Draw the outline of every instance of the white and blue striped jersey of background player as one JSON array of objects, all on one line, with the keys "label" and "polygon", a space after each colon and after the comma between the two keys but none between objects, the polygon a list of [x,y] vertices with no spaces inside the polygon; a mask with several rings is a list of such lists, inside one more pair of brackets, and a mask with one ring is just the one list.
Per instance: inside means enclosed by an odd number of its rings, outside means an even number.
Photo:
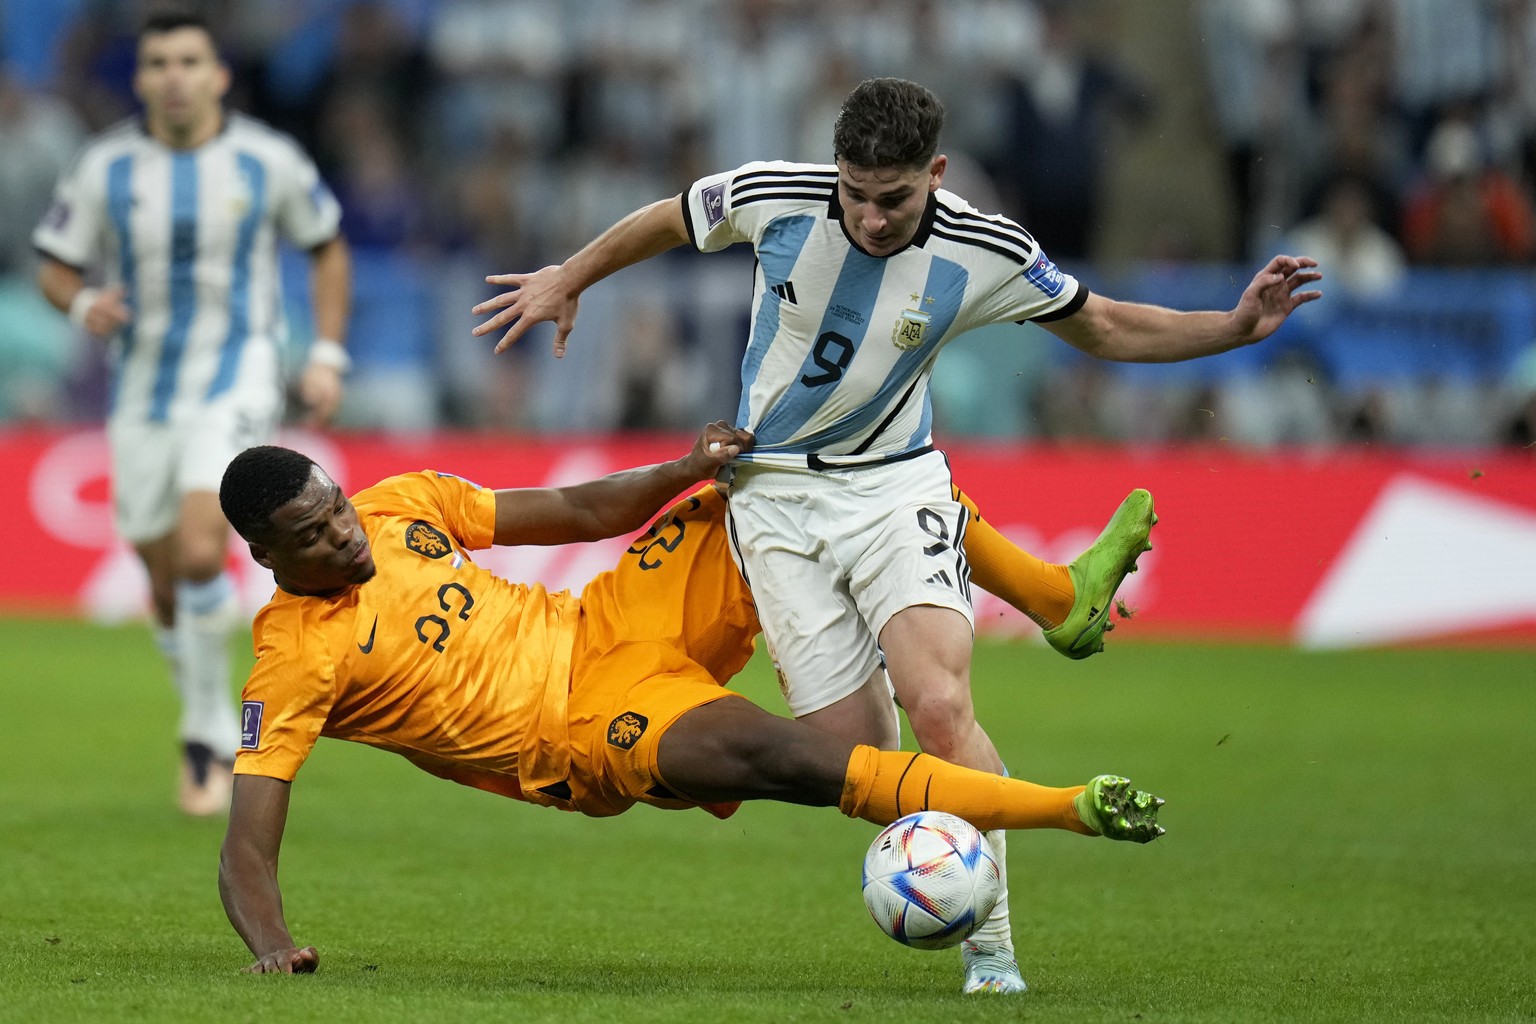
[{"label": "white and blue striped jersey of background player", "polygon": [[684,195],[684,216],[692,243],[707,253],[740,242],[751,242],[757,255],[751,332],[742,367],[742,395],[736,423],[755,431],[755,447],[740,458],[756,463],[799,467],[885,461],[930,447],[932,413],[928,385],[935,357],[946,342],[967,330],[994,323],[1055,320],[1072,314],[1087,300],[1088,289],[1053,265],[1029,233],[1002,216],[982,214],[945,189],[931,194],[913,241],[888,257],[871,257],[851,242],[844,227],[835,166],[765,161],[699,180]]},{"label": "white and blue striped jersey of background player", "polygon": [[276,242],[279,235],[305,251],[338,236],[341,207],[297,142],[250,117],[227,113],[220,134],[194,150],[171,149],[149,135],[138,120],[124,122],[89,141],[56,188],[53,205],[33,234],[33,243],[42,253],[80,270],[104,264],[107,284],[123,284],[134,319],[114,341],[113,417],[174,423],[177,412],[244,388],[281,388],[281,346],[286,339]]}]

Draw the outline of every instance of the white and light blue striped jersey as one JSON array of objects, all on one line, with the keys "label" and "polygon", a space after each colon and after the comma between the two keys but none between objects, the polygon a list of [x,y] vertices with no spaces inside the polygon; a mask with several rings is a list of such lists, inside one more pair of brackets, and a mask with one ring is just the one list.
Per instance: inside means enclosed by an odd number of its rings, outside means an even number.
[{"label": "white and light blue striped jersey", "polygon": [[750,336],[742,367],[742,394],[736,422],[756,432],[755,447],[741,458],[757,463],[802,467],[890,460],[931,446],[931,403],[927,384],[940,348],[959,333],[989,324],[1060,319],[1077,311],[1089,295],[1086,288],[1054,265],[1027,231],[1002,216],[982,214],[946,189],[932,193],[912,243],[887,257],[872,257],[851,242],[844,227],[835,166],[760,162],[699,180],[684,195],[684,216],[693,245],[708,253],[742,241],[753,244],[758,259]]},{"label": "white and light blue striped jersey", "polygon": [[124,122],[89,141],[58,184],[52,207],[34,233],[33,242],[42,253],[80,270],[102,264],[107,285],[122,284],[135,319],[114,340],[113,417],[166,422],[179,411],[243,388],[281,388],[280,347],[286,337],[275,239],[280,236],[302,249],[314,248],[338,235],[341,207],[297,142],[252,118],[230,113],[219,135],[194,150],[171,149],[150,136],[138,120]]}]

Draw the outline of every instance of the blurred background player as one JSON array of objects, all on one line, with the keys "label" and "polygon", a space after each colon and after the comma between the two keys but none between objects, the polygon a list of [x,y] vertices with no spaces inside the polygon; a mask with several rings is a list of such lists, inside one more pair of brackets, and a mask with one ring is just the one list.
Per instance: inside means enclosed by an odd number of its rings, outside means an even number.
[{"label": "blurred background player", "polygon": [[[307,155],[289,138],[252,119],[222,109],[231,78],[205,22],[195,14],[168,12],[149,16],[138,37],[134,90],[143,105],[143,118],[123,122],[89,141],[58,183],[52,206],[34,233],[42,294],[80,329],[113,342],[114,371],[107,427],[111,452],[116,529],[135,548],[148,572],[159,647],[167,658],[182,705],[179,733],[184,752],[178,805],[189,815],[211,815],[226,809],[239,730],[230,691],[228,638],[237,618],[233,585],[224,570],[229,530],[216,501],[222,470],[236,453],[267,438],[279,422],[284,398],[280,345],[285,335],[276,243],[279,236],[310,254],[316,333],[298,389],[312,423],[327,422],[339,406],[348,358],[341,341],[350,306],[349,254],[339,230],[340,208]],[[100,288],[85,283],[99,268],[105,280]]]},{"label": "blurred background player", "polygon": [[[766,640],[795,716],[842,737],[892,750],[901,742],[892,689],[922,750],[963,766],[1003,773],[995,747],[975,719],[969,680],[974,621],[963,541],[968,512],[953,496],[947,458],[933,447],[928,382],[939,350],[957,334],[991,324],[1033,321],[1090,356],[1124,362],[1171,362],[1211,355],[1266,339],[1296,308],[1321,293],[1297,290],[1320,279],[1312,260],[1278,256],[1256,274],[1231,312],[1188,312],[1106,299],[1061,271],[1022,227],[1001,216],[983,214],[941,186],[949,161],[937,151],[945,110],[931,91],[901,78],[866,79],[845,98],[833,131],[834,166],[762,161],[702,178],[683,194],[635,210],[559,266],[487,279],[516,289],[480,304],[474,312],[496,311],[475,334],[507,328],[495,349],[502,351],[536,322],[555,322],[555,354],[563,354],[583,290],[615,271],[688,242],[708,253],[748,241],[758,254],[752,327],[741,372],[742,394],[736,420],[757,437],[734,471],[730,509],[735,553],[756,596]],[[966,992],[1022,992],[1004,895],[988,924],[963,946]],[[1116,519],[1145,530],[1153,519],[1150,495],[1140,490],[1127,499]],[[1138,544],[1112,572],[1116,587],[1141,550]],[[1006,864],[1003,835],[989,835],[999,866]],[[1089,620],[1108,618],[1108,601]]]}]

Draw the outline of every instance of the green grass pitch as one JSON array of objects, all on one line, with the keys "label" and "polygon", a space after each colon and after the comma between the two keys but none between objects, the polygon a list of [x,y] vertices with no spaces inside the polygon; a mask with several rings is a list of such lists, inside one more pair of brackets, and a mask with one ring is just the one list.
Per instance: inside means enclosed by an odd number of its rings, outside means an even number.
[{"label": "green grass pitch", "polygon": [[[977,711],[1016,775],[1062,785],[1114,770],[1166,796],[1168,837],[1146,848],[1057,833],[1014,833],[1009,844],[1015,936],[1031,993],[1019,999],[961,998],[957,953],[907,951],[881,936],[858,895],[859,860],[876,827],[825,810],[751,804],[730,821],[643,808],[604,822],[518,804],[443,783],[382,752],[324,740],[298,779],[281,868],[288,915],[298,939],[321,949],[321,973],[297,979],[240,975],[250,957],[224,919],[214,885],[221,822],[183,820],[173,809],[172,703],[147,630],[0,619],[0,1021],[455,1022],[482,1021],[1018,1021],[1530,1021],[1536,1018],[1536,655],[1529,650],[1306,653],[1270,647],[1177,646],[1116,641],[1107,654],[1076,665],[1032,644],[982,643],[974,667]],[[770,674],[759,658],[740,688],[779,711]]]}]

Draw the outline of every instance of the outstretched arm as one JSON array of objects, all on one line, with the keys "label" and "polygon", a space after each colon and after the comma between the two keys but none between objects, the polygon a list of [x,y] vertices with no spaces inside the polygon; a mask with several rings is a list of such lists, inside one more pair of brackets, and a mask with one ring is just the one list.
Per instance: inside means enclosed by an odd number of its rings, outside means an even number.
[{"label": "outstretched arm", "polygon": [[475,315],[501,310],[472,331],[477,337],[508,327],[493,351],[499,354],[516,342],[533,324],[550,320],[556,324],[554,355],[563,357],[577,311],[580,294],[589,286],[620,269],[642,261],[689,241],[680,195],[653,203],[628,215],[560,265],[548,266],[530,274],[503,274],[487,276],[487,282],[514,288],[474,307]]},{"label": "outstretched arm", "polygon": [[310,973],[318,967],[318,954],[314,947],[296,948],[284,920],[281,896],[277,881],[277,862],[287,815],[291,783],[277,779],[250,775],[235,776],[228,829],[221,852],[218,887],[229,920],[258,960],[244,970],[253,973]]},{"label": "outstretched arm", "polygon": [[1087,354],[1106,360],[1132,362],[1171,362],[1192,359],[1259,342],[1272,334],[1297,307],[1322,297],[1318,290],[1297,290],[1321,279],[1315,259],[1280,255],[1273,258],[1252,280],[1232,311],[1181,312],[1157,306],[1117,301],[1093,294],[1073,316],[1040,325]]},{"label": "outstretched arm", "polygon": [[343,396],[343,378],[351,363],[344,346],[346,329],[351,307],[351,268],[350,251],[343,237],[339,235],[311,251],[311,288],[316,341],[299,381],[299,396],[307,411],[306,420],[309,425],[318,427],[329,423],[339,409]]},{"label": "outstretched arm", "polygon": [[132,321],[132,312],[125,303],[125,290],[120,286],[104,289],[85,287],[82,273],[77,269],[44,254],[39,264],[38,285],[46,300],[61,312],[67,314],[75,325],[98,337],[108,337]]},{"label": "outstretched arm", "polygon": [[670,462],[618,472],[593,481],[561,488],[521,488],[496,491],[496,516],[495,543],[548,545],[598,540],[639,530],[669,501],[691,485],[714,476],[721,466],[752,446],[752,434],[717,421],[704,427],[688,456]]}]

